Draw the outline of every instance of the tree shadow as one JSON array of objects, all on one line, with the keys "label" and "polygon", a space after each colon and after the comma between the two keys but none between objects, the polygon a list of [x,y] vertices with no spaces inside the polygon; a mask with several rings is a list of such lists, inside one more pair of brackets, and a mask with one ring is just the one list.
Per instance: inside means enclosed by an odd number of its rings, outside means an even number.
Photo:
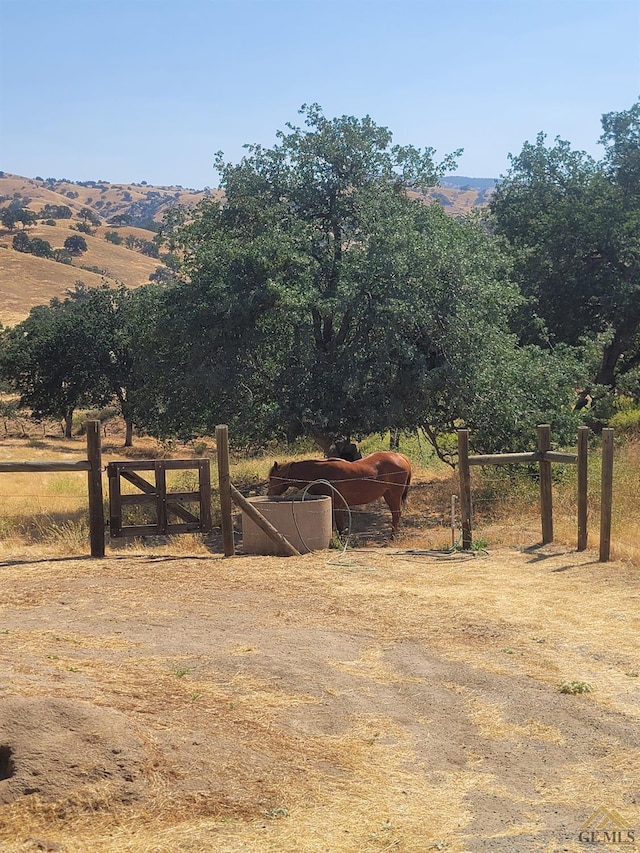
[{"label": "tree shadow", "polygon": [[68,446],[69,439],[59,438],[51,436],[46,436],[40,439],[36,439],[32,437],[25,437],[25,449],[30,449],[47,450],[54,451],[58,454],[81,455],[86,458],[87,452],[86,443],[78,441],[78,447],[72,447]]}]

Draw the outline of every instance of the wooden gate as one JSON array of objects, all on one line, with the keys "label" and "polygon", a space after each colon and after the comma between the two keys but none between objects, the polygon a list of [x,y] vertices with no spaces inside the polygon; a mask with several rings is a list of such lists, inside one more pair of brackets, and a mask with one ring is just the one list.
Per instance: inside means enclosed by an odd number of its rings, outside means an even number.
[{"label": "wooden gate", "polygon": [[[211,501],[210,464],[208,459],[192,459],[188,460],[159,460],[112,462],[107,465],[109,485],[110,523],[110,534],[113,538],[164,535],[198,532],[204,533],[211,530]],[[193,469],[198,471],[198,491],[167,492],[167,471]],[[146,523],[123,523],[123,508],[144,508],[154,519]],[[121,483],[123,479],[139,489],[140,493],[122,494]],[[137,472],[154,472],[154,483],[150,482]],[[198,506],[198,515],[191,510],[194,504]]]}]

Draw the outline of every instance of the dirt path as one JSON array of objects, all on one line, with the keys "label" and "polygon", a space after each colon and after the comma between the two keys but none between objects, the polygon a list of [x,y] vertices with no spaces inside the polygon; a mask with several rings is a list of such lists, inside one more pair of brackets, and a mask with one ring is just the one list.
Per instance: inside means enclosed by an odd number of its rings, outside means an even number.
[{"label": "dirt path", "polygon": [[[82,559],[0,562],[2,593],[0,625],[0,851],[56,850],[68,853],[167,851],[410,851],[503,852],[639,849],[640,829],[640,579],[637,569],[595,562],[595,555],[541,548],[528,553],[505,550],[473,558],[379,549],[306,555],[300,559],[119,556],[100,561]],[[562,682],[589,684],[592,692],[562,693]]]}]

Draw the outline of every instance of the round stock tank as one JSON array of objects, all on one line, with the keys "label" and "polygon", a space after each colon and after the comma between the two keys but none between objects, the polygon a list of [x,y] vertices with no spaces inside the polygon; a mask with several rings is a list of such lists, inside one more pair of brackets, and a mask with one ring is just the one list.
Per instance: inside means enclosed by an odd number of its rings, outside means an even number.
[{"label": "round stock tank", "polygon": [[[290,497],[274,496],[261,496],[249,498],[249,502],[301,553],[329,548],[332,534],[332,502],[330,496],[305,494]],[[242,552],[246,554],[273,555],[285,555],[279,545],[274,541],[243,511],[242,516]]]}]

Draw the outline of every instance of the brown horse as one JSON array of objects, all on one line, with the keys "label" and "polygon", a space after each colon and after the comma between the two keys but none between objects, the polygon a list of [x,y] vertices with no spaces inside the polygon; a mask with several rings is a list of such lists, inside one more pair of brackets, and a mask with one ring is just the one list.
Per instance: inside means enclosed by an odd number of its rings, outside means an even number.
[{"label": "brown horse", "polygon": [[[282,464],[274,463],[269,475],[268,495],[281,495],[291,486],[301,490],[312,482],[308,493],[332,496],[334,519],[337,528],[341,533],[345,528],[345,517],[347,513],[344,504],[350,507],[366,505],[382,496],[392,513],[392,537],[396,533],[401,515],[401,504],[406,501],[411,477],[411,463],[404,455],[393,452],[377,452],[352,462],[337,458],[294,461]],[[322,479],[327,483],[314,483]],[[334,489],[340,497],[336,496]]]}]

